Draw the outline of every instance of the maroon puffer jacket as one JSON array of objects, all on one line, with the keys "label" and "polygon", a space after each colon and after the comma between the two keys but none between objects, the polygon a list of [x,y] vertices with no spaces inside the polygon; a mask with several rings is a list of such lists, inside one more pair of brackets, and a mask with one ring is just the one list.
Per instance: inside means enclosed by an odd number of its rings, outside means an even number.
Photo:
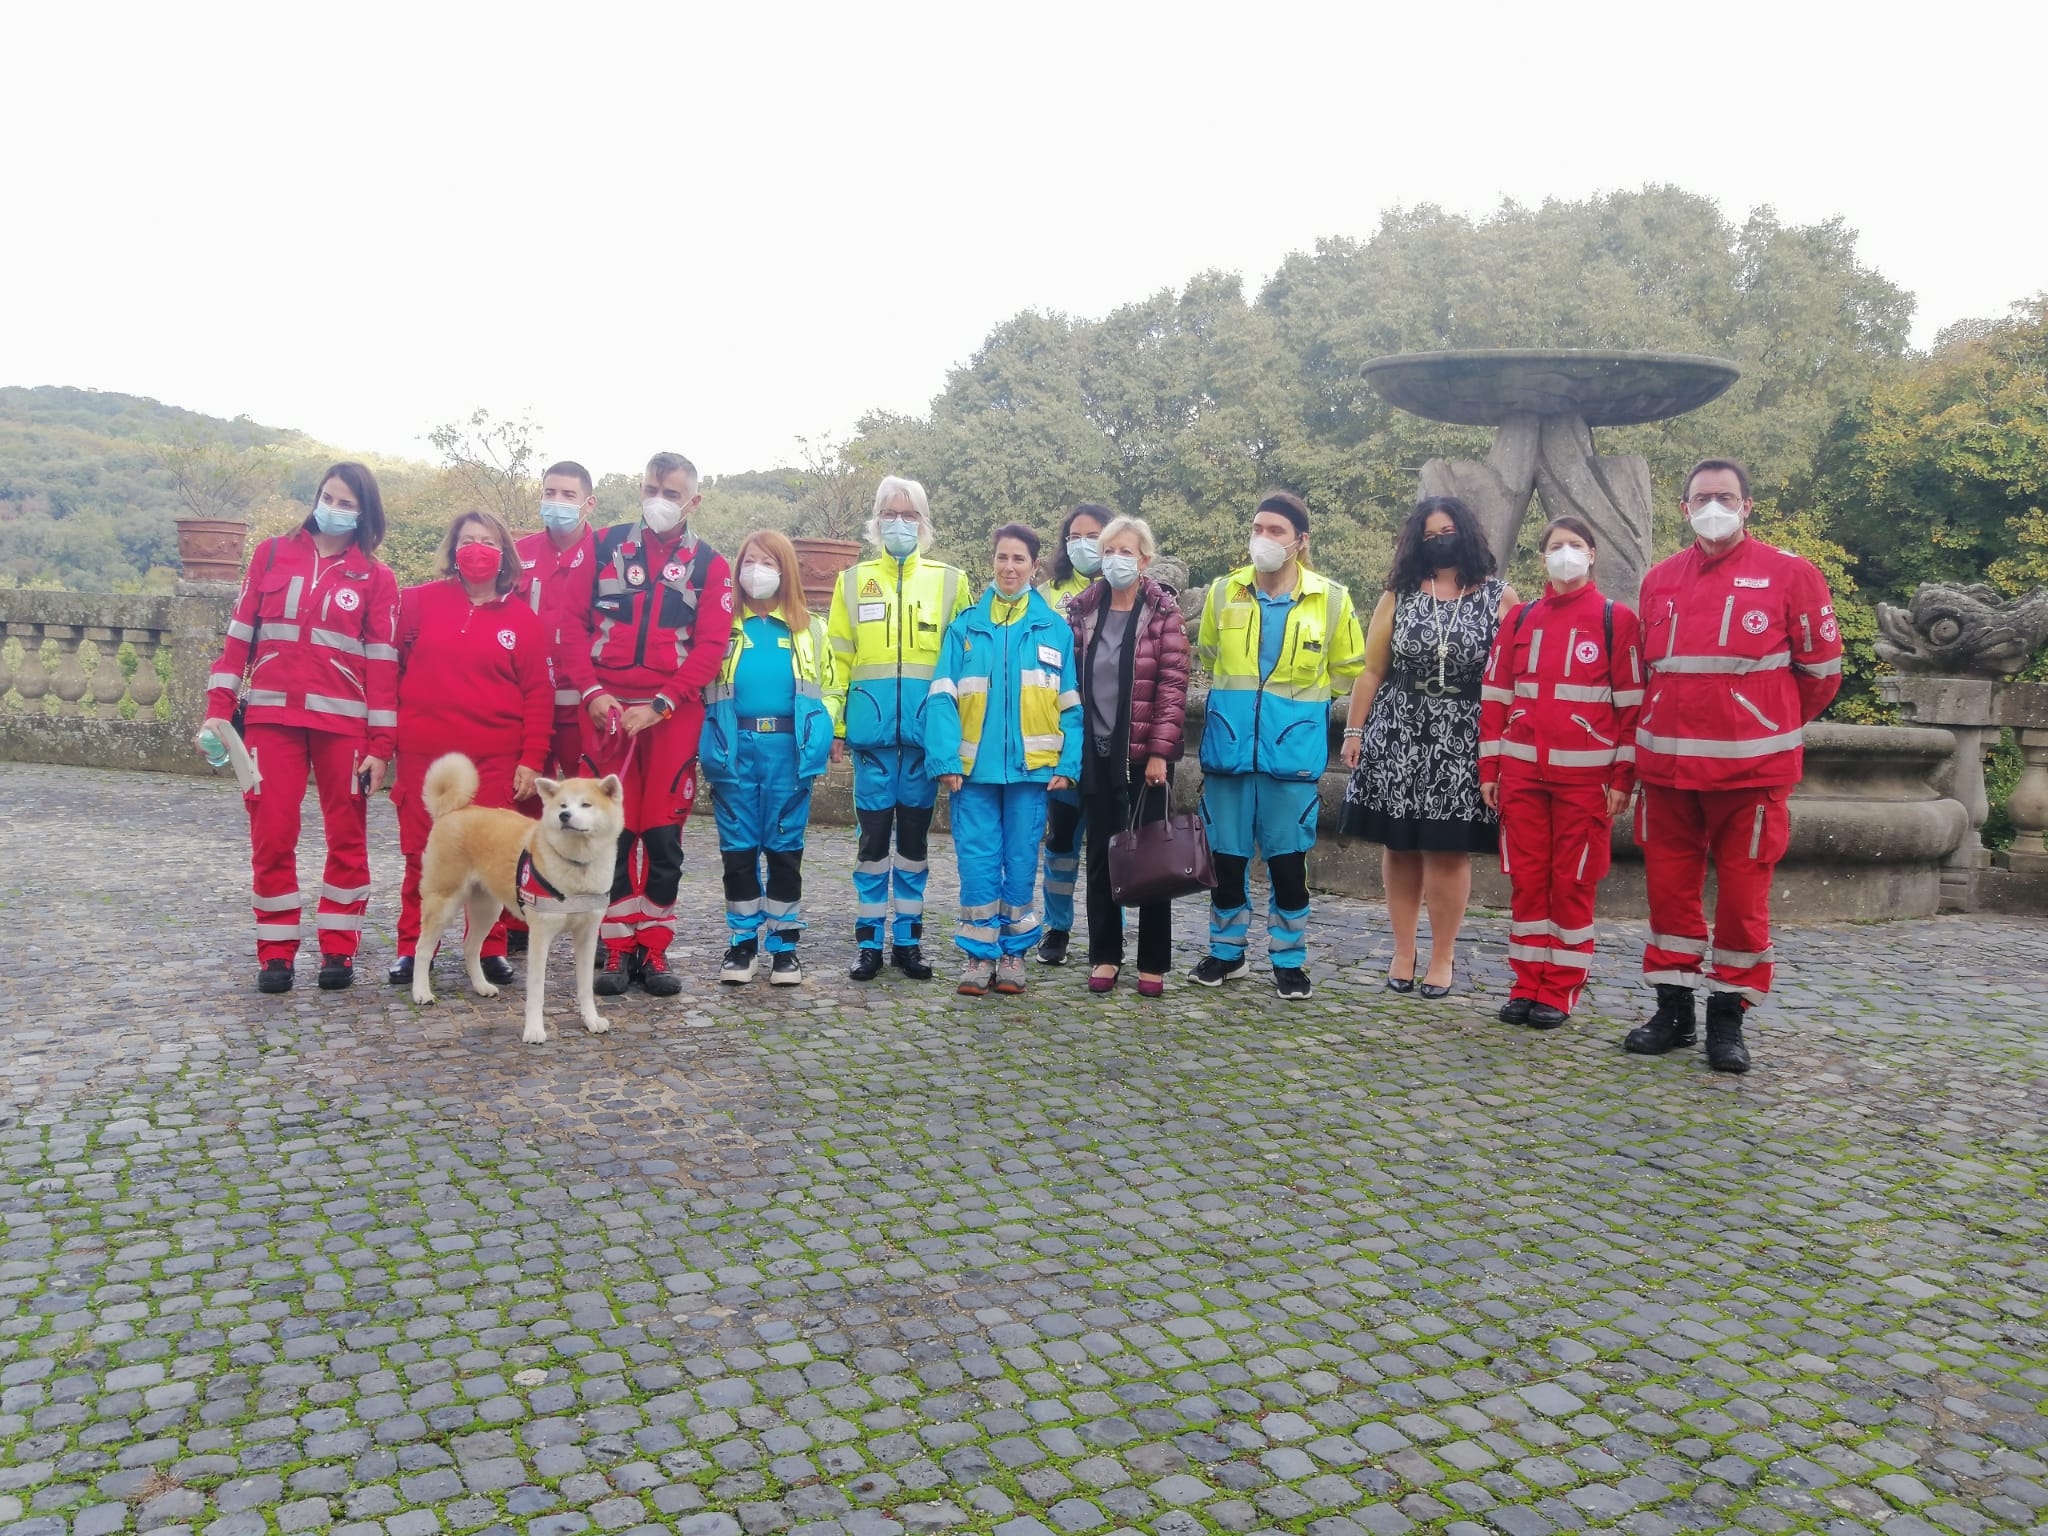
[{"label": "maroon puffer jacket", "polygon": [[[1185,708],[1190,669],[1190,653],[1184,620],[1171,592],[1148,577],[1140,579],[1139,609],[1145,620],[1136,633],[1136,650],[1132,665],[1129,746],[1131,760],[1139,765],[1155,755],[1172,762],[1182,757]],[[1077,669],[1087,678],[1087,654],[1095,633],[1099,611],[1110,595],[1107,583],[1098,579],[1070,599],[1066,611],[1073,631]]]}]

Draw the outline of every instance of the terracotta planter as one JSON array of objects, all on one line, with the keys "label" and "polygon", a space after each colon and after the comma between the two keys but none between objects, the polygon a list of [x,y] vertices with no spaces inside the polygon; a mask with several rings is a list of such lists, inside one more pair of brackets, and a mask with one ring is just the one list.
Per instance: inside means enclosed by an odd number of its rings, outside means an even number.
[{"label": "terracotta planter", "polygon": [[804,537],[791,539],[798,559],[801,584],[807,606],[821,615],[829,612],[833,585],[840,574],[858,561],[862,547],[858,541]]},{"label": "terracotta planter", "polygon": [[248,525],[247,521],[230,519],[180,518],[175,520],[181,575],[185,580],[231,582],[238,581],[243,571]]}]

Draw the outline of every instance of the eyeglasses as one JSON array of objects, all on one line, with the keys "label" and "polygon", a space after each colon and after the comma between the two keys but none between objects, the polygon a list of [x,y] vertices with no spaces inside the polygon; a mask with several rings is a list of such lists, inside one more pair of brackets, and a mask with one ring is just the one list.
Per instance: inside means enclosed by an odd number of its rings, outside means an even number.
[{"label": "eyeglasses", "polygon": [[1697,493],[1687,499],[1686,505],[1694,508],[1701,509],[1717,504],[1730,509],[1739,508],[1745,498],[1740,491],[1724,491],[1717,493]]}]

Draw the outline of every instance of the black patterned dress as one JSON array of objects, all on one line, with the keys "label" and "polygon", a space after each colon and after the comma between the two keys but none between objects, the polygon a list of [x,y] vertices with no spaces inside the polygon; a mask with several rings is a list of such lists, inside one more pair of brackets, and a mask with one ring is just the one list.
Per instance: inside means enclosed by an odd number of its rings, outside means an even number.
[{"label": "black patterned dress", "polygon": [[[1480,708],[1478,689],[1496,631],[1504,583],[1494,578],[1460,598],[1439,602],[1424,590],[1399,596],[1393,618],[1391,668],[1370,705],[1359,763],[1348,782],[1339,830],[1399,851],[1492,852],[1498,846],[1498,820],[1480,799],[1477,773]],[[1433,686],[1439,671],[1439,623],[1444,644],[1442,674],[1449,696],[1434,696],[1410,685],[1416,679]]]}]

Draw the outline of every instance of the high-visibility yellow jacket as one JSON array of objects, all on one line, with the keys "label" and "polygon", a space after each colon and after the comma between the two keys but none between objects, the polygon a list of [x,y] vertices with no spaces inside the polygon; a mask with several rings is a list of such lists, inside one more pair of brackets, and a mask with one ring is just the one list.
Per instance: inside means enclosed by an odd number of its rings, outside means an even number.
[{"label": "high-visibility yellow jacket", "polygon": [[935,776],[958,772],[974,783],[1043,783],[1055,776],[1079,779],[1082,721],[1071,626],[1036,592],[1028,592],[998,613],[999,593],[993,589],[949,628],[931,692],[925,739],[927,769]]},{"label": "high-visibility yellow jacket", "polygon": [[1094,579],[1074,570],[1065,581],[1056,581],[1050,578],[1036,584],[1035,590],[1062,616],[1066,616],[1068,600],[1091,585]]},{"label": "high-visibility yellow jacket", "polygon": [[1289,605],[1280,653],[1270,675],[1260,673],[1262,608],[1254,591],[1255,571],[1249,564],[1213,581],[1206,596],[1197,642],[1198,659],[1211,678],[1200,756],[1205,773],[1260,773],[1291,780],[1314,780],[1327,769],[1329,702],[1365,669],[1364,636],[1346,586],[1299,566],[1294,602]]},{"label": "high-visibility yellow jacket", "polygon": [[855,749],[922,745],[925,701],[947,627],[972,601],[971,585],[959,569],[914,554],[900,561],[886,555],[868,559],[846,570],[835,584],[828,627],[835,663],[831,684],[837,732]]},{"label": "high-visibility yellow jacket", "polygon": [[[795,687],[794,722],[799,776],[811,777],[827,770],[837,719],[838,698],[831,691],[836,658],[828,642],[825,621],[813,614],[805,630],[791,630],[776,643],[787,646]],[[743,621],[735,622],[728,648],[716,680],[703,689],[706,717],[701,738],[700,759],[707,776],[715,780],[729,771],[738,738],[739,721],[733,687],[741,655],[752,645]],[[788,612],[779,606],[774,615],[789,629]]]}]

